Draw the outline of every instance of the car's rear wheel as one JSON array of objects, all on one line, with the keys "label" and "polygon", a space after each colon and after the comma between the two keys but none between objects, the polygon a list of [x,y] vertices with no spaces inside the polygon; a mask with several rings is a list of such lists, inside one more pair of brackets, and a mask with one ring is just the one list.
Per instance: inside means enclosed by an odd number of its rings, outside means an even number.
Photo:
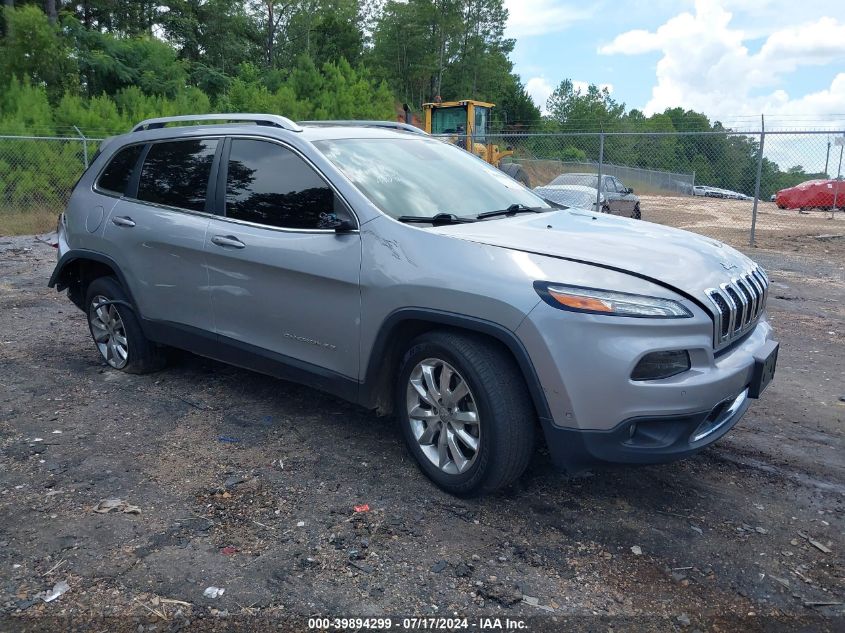
[{"label": "car's rear wheel", "polygon": [[416,339],[402,360],[397,383],[396,397],[398,416],[406,442],[422,471],[439,486],[450,493],[465,496],[499,489],[515,481],[527,467],[534,449],[535,412],[520,372],[507,352],[496,343],[477,336],[435,330]]},{"label": "car's rear wheel", "polygon": [[165,357],[163,350],[145,337],[135,314],[129,303],[125,293],[117,280],[112,277],[100,277],[91,282],[87,290],[85,303],[90,333],[101,356],[106,363],[113,368],[130,373],[146,373],[160,369],[164,365]]}]

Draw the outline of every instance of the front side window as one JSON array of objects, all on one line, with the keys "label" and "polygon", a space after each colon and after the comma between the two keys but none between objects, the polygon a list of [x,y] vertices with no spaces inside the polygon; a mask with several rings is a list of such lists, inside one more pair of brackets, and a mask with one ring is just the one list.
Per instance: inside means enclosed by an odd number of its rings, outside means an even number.
[{"label": "front side window", "polygon": [[439,213],[450,213],[460,217],[474,217],[479,213],[505,209],[515,204],[536,208],[551,208],[547,203],[509,176],[470,153],[445,142],[423,137],[392,138],[323,140],[315,143],[319,150],[337,166],[368,199],[385,213],[395,218],[406,216],[429,217]]},{"label": "front side window", "polygon": [[465,106],[451,106],[449,107],[440,107],[432,109],[432,134],[466,134],[466,126],[467,110]]},{"label": "front side window", "polygon": [[272,142],[247,139],[232,139],[226,182],[226,216],[232,218],[280,228],[305,229],[320,229],[327,214],[345,214],[333,191],[320,175],[301,158],[291,151]]},{"label": "front side window", "polygon": [[473,142],[486,143],[486,135],[488,127],[489,115],[489,109],[481,106],[475,106],[474,111],[475,122],[474,120]]},{"label": "front side window", "polygon": [[146,157],[140,176],[137,198],[143,201],[196,211],[204,211],[209,177],[218,139],[190,139],[186,140],[159,142],[152,144]]},{"label": "front side window", "polygon": [[112,158],[107,166],[103,171],[95,185],[101,190],[120,195],[124,195],[129,182],[138,159],[144,147],[143,143],[125,147],[118,151]]},{"label": "front side window", "polygon": [[612,192],[617,192],[617,190],[614,179],[607,176],[604,180],[605,191]]}]

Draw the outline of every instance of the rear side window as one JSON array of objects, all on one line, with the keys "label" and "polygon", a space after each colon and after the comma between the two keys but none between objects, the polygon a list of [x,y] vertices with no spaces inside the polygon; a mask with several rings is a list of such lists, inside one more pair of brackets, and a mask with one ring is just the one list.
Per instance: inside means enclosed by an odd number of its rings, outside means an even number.
[{"label": "rear side window", "polygon": [[320,229],[321,215],[333,213],[346,215],[333,191],[318,173],[298,156],[289,150],[271,142],[243,139],[234,139],[231,144],[226,183],[226,217],[277,227],[301,229]]},{"label": "rear side window", "polygon": [[191,139],[186,140],[162,142],[152,144],[146,157],[140,176],[137,198],[144,201],[196,211],[204,211],[208,181],[218,141],[217,139]]},{"label": "rear side window", "polygon": [[99,189],[120,195],[124,195],[128,184],[131,178],[133,170],[142,151],[144,146],[143,144],[126,146],[116,153],[100,176],[96,184]]}]

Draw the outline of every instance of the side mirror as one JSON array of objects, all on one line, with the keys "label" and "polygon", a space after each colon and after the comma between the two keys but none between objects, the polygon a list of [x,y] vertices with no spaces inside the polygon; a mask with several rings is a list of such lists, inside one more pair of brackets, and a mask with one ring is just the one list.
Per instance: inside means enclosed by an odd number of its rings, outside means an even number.
[{"label": "side mirror", "polygon": [[630,187],[629,186],[626,190],[626,194],[632,194],[634,193],[634,189]]},{"label": "side mirror", "polygon": [[329,213],[320,213],[317,229],[333,230],[338,233],[351,231],[356,229],[355,223],[346,217],[340,218],[333,212]]}]

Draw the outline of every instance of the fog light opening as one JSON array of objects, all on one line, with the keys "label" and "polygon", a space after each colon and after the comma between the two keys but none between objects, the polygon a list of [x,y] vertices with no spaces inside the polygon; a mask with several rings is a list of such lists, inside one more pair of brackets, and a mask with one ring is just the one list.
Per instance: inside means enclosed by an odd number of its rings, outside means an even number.
[{"label": "fog light opening", "polygon": [[670,350],[668,351],[654,352],[647,354],[638,362],[631,375],[631,379],[635,381],[642,381],[668,378],[689,370],[691,366],[688,350]]}]

